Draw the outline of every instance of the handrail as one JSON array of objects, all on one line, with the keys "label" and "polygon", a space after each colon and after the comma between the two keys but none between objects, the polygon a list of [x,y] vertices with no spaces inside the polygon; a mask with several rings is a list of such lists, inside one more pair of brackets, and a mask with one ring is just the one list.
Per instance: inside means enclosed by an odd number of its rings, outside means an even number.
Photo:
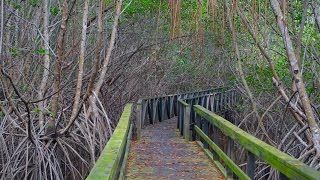
[{"label": "handrail", "polygon": [[[196,104],[194,107],[197,114],[208,121],[213,125],[220,129],[225,135],[232,139],[239,144],[245,149],[257,157],[263,160],[268,163],[272,167],[291,179],[320,179],[320,172],[317,171],[296,159],[268,144],[249,134],[231,123],[225,119],[206,109]],[[216,144],[208,137],[203,132],[197,125],[195,128],[198,133],[206,142],[210,144],[213,149],[216,149]],[[237,173],[240,175],[241,179],[245,179],[249,178],[240,172]],[[230,166],[234,168],[236,167]]]},{"label": "handrail", "polygon": [[124,158],[126,158],[125,154],[127,149],[128,143],[128,139],[129,141],[128,134],[130,136],[132,128],[130,128],[130,118],[132,111],[132,104],[127,104],[124,109],[117,126],[108,142],[101,153],[99,158],[90,172],[89,176],[85,179],[89,180],[114,179],[119,178],[120,170],[125,168],[121,168],[126,161]]},{"label": "handrail", "polygon": [[220,87],[205,89],[207,90],[195,91],[194,91],[179,93],[166,95],[151,97],[142,98],[141,100],[147,100],[159,98],[167,97],[171,96],[184,95],[190,94],[201,93],[199,94],[209,92],[216,92],[214,91],[229,89],[229,87],[227,86],[218,86]]}]

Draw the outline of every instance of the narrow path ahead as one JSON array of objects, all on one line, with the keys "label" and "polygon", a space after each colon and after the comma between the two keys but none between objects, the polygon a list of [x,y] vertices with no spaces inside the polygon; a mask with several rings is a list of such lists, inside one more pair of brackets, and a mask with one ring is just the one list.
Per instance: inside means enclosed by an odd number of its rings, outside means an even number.
[{"label": "narrow path ahead", "polygon": [[225,179],[218,169],[215,166],[207,157],[198,145],[194,142],[187,142],[182,138],[180,136],[178,130],[176,130],[176,119],[171,119],[151,126],[147,126],[142,132],[141,140],[132,142],[128,160],[126,179],[140,179],[138,180],[147,179],[175,179],[179,180],[184,179]]}]

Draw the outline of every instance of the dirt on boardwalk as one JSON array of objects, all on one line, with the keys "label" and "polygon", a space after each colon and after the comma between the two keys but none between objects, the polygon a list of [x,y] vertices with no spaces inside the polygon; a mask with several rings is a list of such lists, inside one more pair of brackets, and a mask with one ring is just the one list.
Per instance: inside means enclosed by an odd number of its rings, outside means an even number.
[{"label": "dirt on boardwalk", "polygon": [[207,157],[199,146],[194,142],[186,142],[180,135],[176,127],[176,119],[171,119],[145,128],[142,132],[142,138],[138,141],[133,141],[131,145],[126,173],[126,179],[135,179],[139,180],[160,179],[186,180],[193,179],[225,179],[221,173],[211,161]]}]

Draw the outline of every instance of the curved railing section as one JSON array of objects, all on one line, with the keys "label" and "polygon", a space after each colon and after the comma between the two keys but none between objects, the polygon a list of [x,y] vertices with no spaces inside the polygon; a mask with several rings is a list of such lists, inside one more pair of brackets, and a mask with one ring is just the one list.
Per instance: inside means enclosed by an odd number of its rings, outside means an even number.
[{"label": "curved railing section", "polygon": [[130,117],[132,112],[132,104],[127,104],[124,109],[116,128],[113,133],[102,152],[101,152],[100,156],[91,171],[86,180],[98,180],[105,179],[103,180],[112,179],[123,179],[123,174],[125,170],[126,164],[126,158],[127,160],[129,146],[132,133],[132,125],[130,121]]},{"label": "curved railing section", "polygon": [[229,87],[219,87],[217,88],[194,92],[190,92],[178,94],[148,98],[139,99],[136,105],[135,138],[139,139],[140,135],[141,129],[150,124],[154,124],[169,119],[178,115],[178,100],[183,99],[197,97],[217,92],[221,92],[226,91]]},{"label": "curved railing section", "polygon": [[[240,100],[241,97],[237,90],[233,89],[229,89],[229,90],[222,91],[218,91],[211,93],[193,97],[183,98],[179,99],[178,102],[178,115],[177,113],[178,118],[177,127],[179,128],[181,135],[185,136],[189,136],[184,138],[189,139],[191,137],[189,133],[185,132],[188,131],[193,127],[192,125],[196,123],[195,118],[195,114],[193,106],[196,105],[200,105],[208,109],[213,112],[215,112],[219,114],[224,115],[226,114],[228,109],[229,109]],[[193,136],[195,135],[193,132]],[[190,116],[190,118],[187,117]]]}]

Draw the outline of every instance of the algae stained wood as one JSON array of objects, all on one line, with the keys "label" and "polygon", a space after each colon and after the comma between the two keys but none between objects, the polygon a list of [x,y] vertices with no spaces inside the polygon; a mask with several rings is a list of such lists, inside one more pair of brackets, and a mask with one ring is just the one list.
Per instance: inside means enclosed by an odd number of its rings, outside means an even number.
[{"label": "algae stained wood", "polygon": [[87,179],[88,180],[114,179],[116,179],[119,175],[119,171],[122,165],[121,158],[123,157],[126,146],[128,131],[129,133],[130,122],[130,118],[132,110],[132,104],[127,104],[124,109],[116,128],[113,134],[109,140],[107,144],[103,150],[99,158],[92,169]]},{"label": "algae stained wood", "polygon": [[253,136],[242,130],[228,121],[221,117],[200,106],[196,105],[195,108],[196,113],[206,119],[211,123],[218,127],[224,134],[231,138],[257,157],[263,160],[282,173],[288,177],[292,179],[320,179],[320,172],[317,171],[309,167],[305,164],[283,152],[269,145]]}]

